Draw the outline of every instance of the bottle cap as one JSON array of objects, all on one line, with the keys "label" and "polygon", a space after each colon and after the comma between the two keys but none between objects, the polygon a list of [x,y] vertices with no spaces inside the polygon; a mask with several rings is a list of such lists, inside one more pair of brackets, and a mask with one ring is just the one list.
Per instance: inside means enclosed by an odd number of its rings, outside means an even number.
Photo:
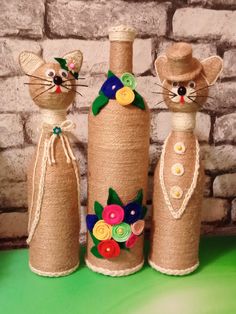
[{"label": "bottle cap", "polygon": [[126,41],[133,42],[135,38],[136,33],[134,28],[130,26],[124,25],[118,25],[120,26],[115,26],[110,28],[109,31],[109,40],[112,41]]}]

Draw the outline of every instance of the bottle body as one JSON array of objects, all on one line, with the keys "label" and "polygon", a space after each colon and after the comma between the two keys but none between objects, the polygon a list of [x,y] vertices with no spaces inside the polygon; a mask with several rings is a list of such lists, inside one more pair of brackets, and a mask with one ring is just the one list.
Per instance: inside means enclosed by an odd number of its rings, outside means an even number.
[{"label": "bottle body", "polygon": [[[59,137],[55,139],[54,146],[54,154],[56,163],[51,165],[45,159],[45,142],[47,144],[51,135],[43,132],[39,142],[36,155],[32,161],[31,167],[28,172],[28,195],[30,212],[29,215],[29,235],[33,229],[36,221],[38,221],[32,237],[29,243],[29,264],[32,271],[40,275],[54,277],[67,275],[75,270],[79,264],[79,231],[80,227],[79,210],[79,193],[78,180],[79,172],[75,161],[68,163]],[[38,215],[38,208],[40,210]]]},{"label": "bottle body", "polygon": [[[184,275],[190,273],[196,269],[199,265],[198,254],[201,220],[201,205],[203,196],[204,182],[204,169],[203,164],[200,160],[197,162],[199,155],[198,148],[198,144],[194,135],[192,132],[177,132],[173,131],[167,140],[162,153],[161,159],[156,168],[154,179],[153,208],[151,249],[149,258],[149,262],[152,267],[161,272],[171,275]],[[162,181],[164,183],[166,191],[175,211],[172,212],[163,191]],[[185,206],[182,206],[188,194],[189,199]],[[178,153],[179,146],[182,152]],[[163,180],[160,179],[163,172]],[[182,207],[182,211],[176,211]],[[164,164],[160,161],[164,159]]]},{"label": "bottle body", "polygon": [[[123,107],[114,100],[110,100],[106,107],[95,117],[90,110],[89,117],[88,165],[88,213],[94,213],[94,202],[97,201],[105,206],[107,201],[109,188],[115,189],[124,205],[136,197],[137,192],[141,189],[143,190],[143,203],[145,205],[147,189],[148,160],[149,142],[149,111],[148,106],[143,110],[133,106]],[[143,264],[143,236],[140,236],[135,246],[128,251],[122,249],[119,256],[111,259],[100,259],[91,254],[92,240],[88,234],[88,243],[86,263],[93,270],[107,275],[116,276],[128,275],[140,269]]]}]

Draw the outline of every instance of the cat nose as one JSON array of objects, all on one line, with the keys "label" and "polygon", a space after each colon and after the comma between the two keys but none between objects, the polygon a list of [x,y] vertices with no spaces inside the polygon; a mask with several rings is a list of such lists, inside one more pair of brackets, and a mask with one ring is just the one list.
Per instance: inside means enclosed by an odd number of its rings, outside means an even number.
[{"label": "cat nose", "polygon": [[55,85],[61,85],[62,83],[63,82],[61,77],[59,76],[54,76],[53,81]]},{"label": "cat nose", "polygon": [[186,88],[184,86],[180,86],[177,91],[180,96],[184,96],[186,93]]}]

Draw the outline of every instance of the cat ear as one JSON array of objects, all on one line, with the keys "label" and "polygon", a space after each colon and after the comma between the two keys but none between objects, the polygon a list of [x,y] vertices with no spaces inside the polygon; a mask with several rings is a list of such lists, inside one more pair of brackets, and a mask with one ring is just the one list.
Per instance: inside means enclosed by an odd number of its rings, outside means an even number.
[{"label": "cat ear", "polygon": [[75,63],[75,66],[76,72],[79,72],[81,68],[83,60],[83,55],[81,51],[80,50],[77,50],[73,51],[64,55],[63,58],[70,62]]},{"label": "cat ear", "polygon": [[155,69],[157,74],[162,84],[165,79],[165,77],[164,72],[167,60],[166,56],[159,56],[155,61]]},{"label": "cat ear", "polygon": [[213,56],[208,58],[207,58],[200,62],[202,63],[203,69],[202,73],[207,82],[209,86],[214,84],[221,73],[223,69],[223,60],[218,56]]},{"label": "cat ear", "polygon": [[42,65],[45,63],[43,59],[34,53],[32,52],[24,51],[20,53],[19,58],[19,63],[21,68],[24,72],[26,74],[31,74]]}]

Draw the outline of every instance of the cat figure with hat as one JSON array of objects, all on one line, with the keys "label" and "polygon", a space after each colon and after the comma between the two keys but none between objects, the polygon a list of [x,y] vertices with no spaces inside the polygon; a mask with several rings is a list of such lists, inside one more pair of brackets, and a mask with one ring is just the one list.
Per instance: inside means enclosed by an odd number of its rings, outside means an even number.
[{"label": "cat figure with hat", "polygon": [[198,254],[201,220],[201,207],[204,185],[204,167],[203,162],[200,158],[200,151],[199,144],[194,132],[197,111],[201,110],[208,97],[209,87],[215,83],[222,70],[223,64],[222,59],[216,55],[201,61],[193,57],[191,45],[186,43],[176,43],[166,49],[166,55],[160,56],[155,60],[155,68],[162,84],[163,99],[171,112],[171,119],[172,129],[164,143],[160,160],[155,170],[154,181],[151,247],[149,259],[150,265],[156,270],[169,275],[185,275],[194,271],[199,266]]},{"label": "cat figure with hat", "polygon": [[79,230],[80,226],[79,215],[80,198],[79,177],[79,171],[76,159],[71,147],[69,136],[70,132],[74,125],[71,121],[66,118],[68,108],[75,98],[76,86],[82,86],[74,81],[79,78],[79,73],[83,58],[81,51],[77,50],[66,54],[61,58],[55,58],[55,62],[46,62],[39,56],[31,52],[23,51],[19,57],[19,62],[22,69],[29,78],[29,82],[25,83],[29,86],[29,92],[36,105],[40,108],[42,123],[39,139],[34,157],[28,173],[28,189],[29,211],[28,236],[27,242],[29,246],[29,267],[35,273],[42,276],[56,277],[68,275],[77,269],[79,262]]}]

